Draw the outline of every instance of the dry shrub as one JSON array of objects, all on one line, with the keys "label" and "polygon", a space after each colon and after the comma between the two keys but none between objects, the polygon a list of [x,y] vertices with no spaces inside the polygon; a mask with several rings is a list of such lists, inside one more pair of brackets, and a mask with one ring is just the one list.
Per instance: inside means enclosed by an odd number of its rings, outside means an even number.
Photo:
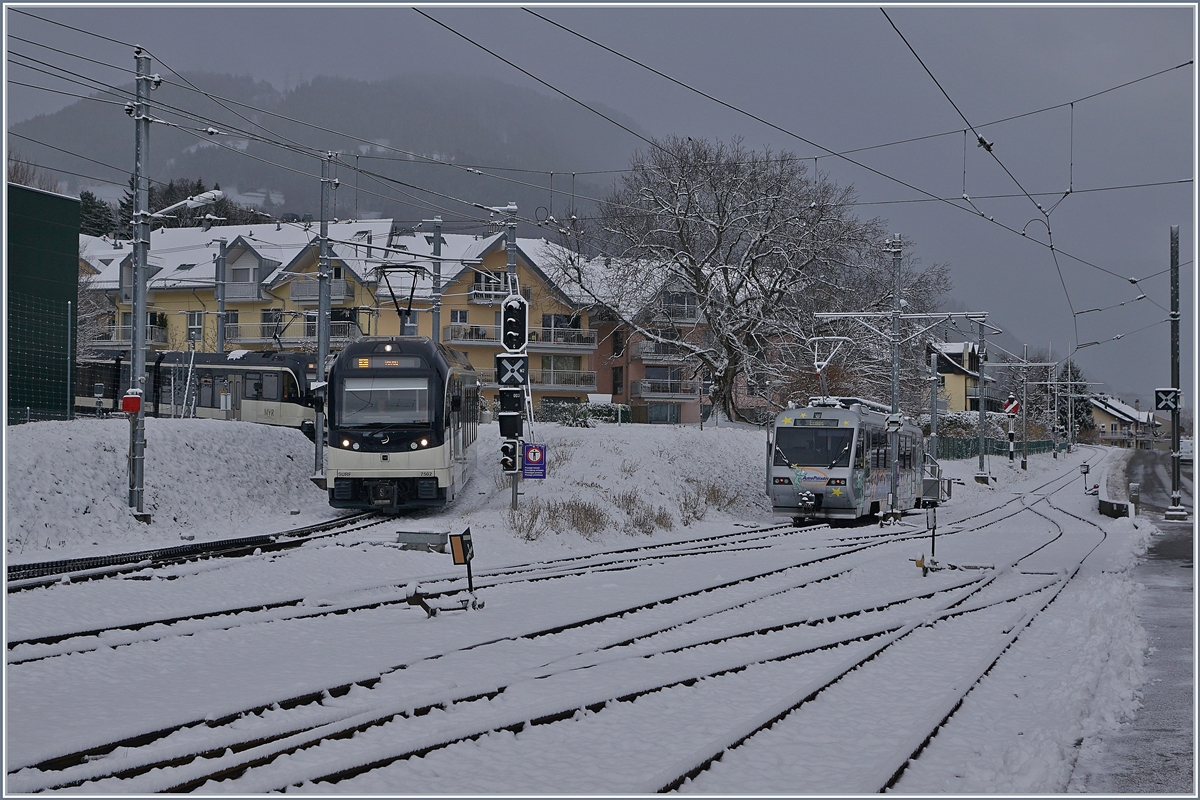
[{"label": "dry shrub", "polygon": [[547,443],[547,456],[546,463],[548,472],[552,470],[557,466],[569,462],[580,445],[581,441],[575,440],[568,441],[562,440],[549,440]]},{"label": "dry shrub", "polygon": [[510,527],[519,538],[528,541],[538,540],[545,532],[548,526],[548,504],[536,498],[532,498],[523,504],[519,504],[517,508],[509,508],[508,517]]},{"label": "dry shrub", "polygon": [[608,513],[598,504],[578,498],[561,501],[546,501],[532,497],[514,509],[509,509],[508,518],[510,527],[517,536],[527,541],[537,540],[548,531],[564,532],[572,529],[589,540],[605,530],[609,522]]},{"label": "dry shrub", "polygon": [[726,511],[741,499],[740,492],[730,489],[715,481],[707,480],[689,479],[678,497],[679,510],[682,524],[686,526],[705,517],[710,508]]},{"label": "dry shrub", "polygon": [[639,470],[640,466],[639,462],[622,459],[620,467],[620,473],[627,478],[632,478],[635,473]]},{"label": "dry shrub", "polygon": [[657,527],[672,531],[674,527],[674,519],[666,508],[653,506],[643,501],[635,488],[626,491],[613,494],[611,498],[614,506],[623,512],[627,518],[625,532],[631,535],[636,534],[651,535]]},{"label": "dry shrub", "polygon": [[609,520],[608,515],[599,504],[578,498],[573,498],[569,500],[549,503],[547,515],[551,527],[557,529],[570,528],[589,539],[600,533],[607,527]]}]

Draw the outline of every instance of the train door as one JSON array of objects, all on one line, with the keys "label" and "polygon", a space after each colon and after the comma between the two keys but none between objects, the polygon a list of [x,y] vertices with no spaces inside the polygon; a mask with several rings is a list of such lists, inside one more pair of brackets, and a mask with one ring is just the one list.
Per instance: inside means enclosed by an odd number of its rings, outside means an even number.
[{"label": "train door", "polygon": [[243,376],[241,372],[229,371],[222,382],[224,389],[229,393],[230,413],[233,419],[242,420],[242,402]]}]

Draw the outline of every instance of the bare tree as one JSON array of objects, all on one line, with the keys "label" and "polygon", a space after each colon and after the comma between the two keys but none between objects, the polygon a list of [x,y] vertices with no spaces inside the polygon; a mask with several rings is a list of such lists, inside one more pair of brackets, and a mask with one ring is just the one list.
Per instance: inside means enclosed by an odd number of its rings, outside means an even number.
[{"label": "bare tree", "polygon": [[57,191],[58,183],[57,179],[51,174],[24,158],[11,149],[8,154],[7,165],[7,179],[9,183],[18,184],[48,191]]},{"label": "bare tree", "polygon": [[109,341],[109,328],[111,324],[114,308],[111,300],[105,291],[96,286],[98,274],[85,264],[81,247],[77,298],[76,335],[77,358],[95,357],[100,349]]},{"label": "bare tree", "polygon": [[[556,265],[557,277],[575,286],[649,341],[667,343],[691,356],[713,384],[713,403],[734,419],[740,417],[739,388],[767,381],[785,389],[774,398],[812,385],[811,354],[804,341],[831,328],[812,317],[818,310],[858,310],[891,297],[890,260],[883,260],[884,225],[878,220],[860,221],[853,213],[855,192],[810,171],[793,153],[748,150],[738,138],[728,143],[672,137],[633,157],[631,167],[602,204],[597,220],[564,228],[564,255]],[[842,370],[854,385],[870,386],[876,367],[891,351],[855,332],[859,344]],[[910,259],[906,283],[911,306],[924,308],[949,286],[945,267],[918,273]],[[680,313],[679,302],[696,304]]]}]

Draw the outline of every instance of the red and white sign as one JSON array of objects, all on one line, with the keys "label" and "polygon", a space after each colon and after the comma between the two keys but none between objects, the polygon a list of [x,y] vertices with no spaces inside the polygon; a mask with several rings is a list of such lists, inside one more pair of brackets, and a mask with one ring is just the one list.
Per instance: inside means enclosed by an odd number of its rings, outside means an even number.
[{"label": "red and white sign", "polygon": [[1015,398],[1011,397],[1004,404],[1003,409],[1006,414],[1015,415],[1019,413],[1020,404]]}]

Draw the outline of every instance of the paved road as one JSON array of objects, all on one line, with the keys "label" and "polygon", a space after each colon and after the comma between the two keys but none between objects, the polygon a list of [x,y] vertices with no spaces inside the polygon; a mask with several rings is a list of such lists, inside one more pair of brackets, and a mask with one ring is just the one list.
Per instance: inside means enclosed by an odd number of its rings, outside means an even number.
[{"label": "paved road", "polygon": [[[1161,515],[1171,503],[1170,454],[1153,451],[1132,452],[1126,468],[1126,481],[1142,484],[1142,509],[1163,532],[1153,540],[1145,561],[1136,567],[1132,577],[1146,587],[1139,613],[1151,648],[1146,660],[1146,682],[1143,688],[1143,706],[1135,720],[1106,741],[1102,767],[1072,780],[1072,789],[1108,793],[1180,793],[1195,795],[1193,705],[1194,679],[1194,619],[1193,518],[1186,522],[1165,522]],[[1192,464],[1182,465],[1182,504],[1192,513]]]}]

